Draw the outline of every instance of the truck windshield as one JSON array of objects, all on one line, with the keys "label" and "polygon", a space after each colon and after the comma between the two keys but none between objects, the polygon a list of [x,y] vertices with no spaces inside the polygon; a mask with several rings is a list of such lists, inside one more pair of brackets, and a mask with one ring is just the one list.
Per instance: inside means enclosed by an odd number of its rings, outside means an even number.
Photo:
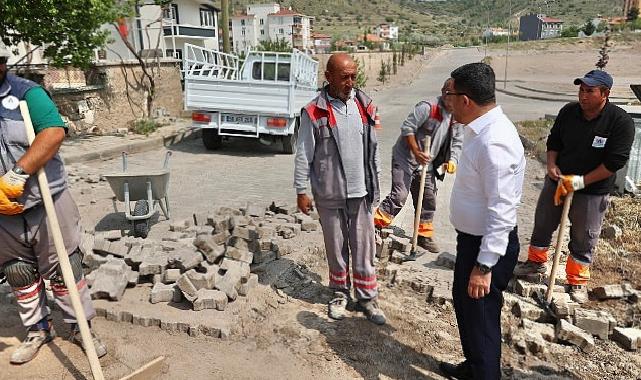
[{"label": "truck windshield", "polygon": [[[266,80],[289,81],[290,73],[290,63],[278,63],[278,73],[276,73],[276,64],[272,62],[266,62],[262,65],[261,62],[254,62],[252,68],[252,79],[257,80]],[[261,67],[264,67],[264,71],[261,77]]]}]

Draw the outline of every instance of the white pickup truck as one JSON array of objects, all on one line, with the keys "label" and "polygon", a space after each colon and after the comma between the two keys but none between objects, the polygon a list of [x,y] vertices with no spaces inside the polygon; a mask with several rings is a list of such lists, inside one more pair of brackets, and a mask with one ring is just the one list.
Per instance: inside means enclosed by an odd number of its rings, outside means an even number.
[{"label": "white pickup truck", "polygon": [[270,144],[282,141],[283,153],[294,154],[301,109],[317,94],[317,76],[318,62],[307,55],[295,49],[291,53],[252,51],[248,52],[243,62],[237,55],[229,54],[192,45],[186,44],[184,50],[184,86],[185,108],[192,111],[193,126],[202,128],[202,139],[206,148],[212,150],[220,148],[224,136],[252,138],[259,138],[262,143]]}]

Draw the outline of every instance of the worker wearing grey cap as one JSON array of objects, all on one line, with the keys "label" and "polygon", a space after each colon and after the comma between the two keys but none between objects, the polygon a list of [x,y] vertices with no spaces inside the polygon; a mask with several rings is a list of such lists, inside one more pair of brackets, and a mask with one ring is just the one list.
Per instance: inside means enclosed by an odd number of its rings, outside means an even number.
[{"label": "worker wearing grey cap", "polygon": [[588,298],[586,285],[590,277],[590,267],[604,217],[609,204],[608,198],[615,182],[615,173],[627,163],[634,138],[634,126],[632,118],[623,110],[608,101],[614,79],[606,72],[601,70],[593,70],[574,80],[574,84],[579,86],[578,102],[569,103],[560,110],[547,140],[547,175],[538,202],[535,214],[535,223],[528,252],[528,260],[515,268],[515,276],[547,272],[548,251],[552,235],[559,225],[562,212],[563,197],[570,193],[576,192],[568,215],[571,222],[569,248],[570,254],[567,260],[566,271],[568,291],[575,302],[584,303]]},{"label": "worker wearing grey cap", "polygon": [[[33,359],[41,346],[52,340],[54,336],[46,294],[44,280],[50,280],[55,302],[62,312],[64,322],[71,324],[72,341],[80,342],[75,316],[68,291],[63,280],[55,248],[40,193],[36,174],[42,167],[47,176],[63,239],[70,261],[86,317],[91,320],[96,314],[91,302],[89,291],[82,270],[82,253],[79,248],[81,234],[78,209],[67,188],[65,170],[61,159],[57,152],[65,136],[66,128],[55,105],[44,89],[36,83],[8,73],[7,62],[11,54],[7,48],[0,44],[0,283],[6,281],[11,287],[15,296],[21,320],[27,331],[27,337],[13,353],[9,361],[14,364],[23,364]],[[36,137],[31,146],[28,142],[23,117],[19,107],[21,100],[27,103]],[[94,334],[93,341],[98,357],[106,354],[106,346]]]}]

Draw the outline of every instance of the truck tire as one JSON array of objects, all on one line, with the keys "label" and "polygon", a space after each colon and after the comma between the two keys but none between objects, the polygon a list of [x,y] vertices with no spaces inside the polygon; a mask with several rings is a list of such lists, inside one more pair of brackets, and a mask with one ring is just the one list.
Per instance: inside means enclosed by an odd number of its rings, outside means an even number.
[{"label": "truck tire", "polygon": [[[143,220],[137,220],[133,221],[133,227],[134,237],[147,238],[149,230],[149,222],[148,218]],[[135,204],[133,212],[133,215],[136,216],[146,215],[149,211],[149,206],[147,200],[138,200]]]},{"label": "truck tire", "polygon": [[296,118],[295,125],[294,133],[292,135],[284,136],[282,142],[283,140],[283,153],[288,154],[294,154],[296,151],[297,139],[298,135],[299,123],[299,118]]},{"label": "truck tire", "polygon": [[206,128],[202,128],[202,140],[205,147],[209,150],[217,150],[221,148],[222,142],[222,137],[218,133],[218,129]]}]

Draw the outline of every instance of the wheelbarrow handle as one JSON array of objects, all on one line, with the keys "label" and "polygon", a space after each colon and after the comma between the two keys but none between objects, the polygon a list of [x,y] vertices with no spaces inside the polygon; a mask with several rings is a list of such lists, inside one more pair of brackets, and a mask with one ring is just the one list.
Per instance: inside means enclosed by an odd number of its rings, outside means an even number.
[{"label": "wheelbarrow handle", "polygon": [[163,167],[163,169],[168,169],[169,165],[169,159],[172,155],[172,153],[171,151],[167,151],[165,157]]},{"label": "wheelbarrow handle", "polygon": [[122,158],[123,172],[125,172],[127,171],[128,163],[127,156],[128,158],[128,153],[124,151],[122,153]]}]

